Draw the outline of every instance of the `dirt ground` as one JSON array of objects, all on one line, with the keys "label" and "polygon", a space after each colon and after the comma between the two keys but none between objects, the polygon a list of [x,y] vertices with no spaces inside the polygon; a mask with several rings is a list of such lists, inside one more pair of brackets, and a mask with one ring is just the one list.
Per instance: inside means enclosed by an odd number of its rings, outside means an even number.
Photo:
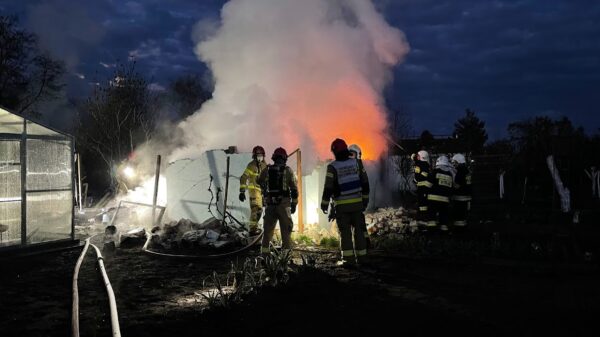
[{"label": "dirt ground", "polygon": [[[202,281],[214,271],[225,274],[230,268],[230,260],[188,261],[158,258],[144,254],[137,248],[120,250],[113,256],[107,256],[105,262],[117,299],[122,336],[197,336],[202,335],[235,336],[239,335],[258,336],[324,334],[336,335],[409,334],[413,336],[446,334],[487,336],[562,335],[575,336],[596,335],[596,318],[600,308],[600,274],[595,266],[582,268],[560,265],[531,265],[497,261],[473,264],[435,260],[416,259],[383,252],[373,252],[373,269],[360,271],[348,270],[335,266],[333,253],[319,252],[317,267],[292,274],[288,284],[276,288],[264,287],[229,309],[209,309],[194,293],[202,289]],[[0,262],[0,336],[70,336],[72,272],[80,250],[73,250]],[[108,315],[108,301],[96,268],[94,251],[90,250],[79,274],[81,336],[110,336],[110,319]]]}]

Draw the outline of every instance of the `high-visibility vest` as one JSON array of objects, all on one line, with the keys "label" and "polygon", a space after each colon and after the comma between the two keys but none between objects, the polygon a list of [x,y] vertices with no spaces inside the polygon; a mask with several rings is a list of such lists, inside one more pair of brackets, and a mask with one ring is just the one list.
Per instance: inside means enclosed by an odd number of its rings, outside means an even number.
[{"label": "high-visibility vest", "polygon": [[362,191],[359,167],[357,160],[353,158],[351,158],[344,161],[335,161],[331,163],[336,172],[339,195],[335,196],[336,205],[340,205],[358,203],[362,203]]}]

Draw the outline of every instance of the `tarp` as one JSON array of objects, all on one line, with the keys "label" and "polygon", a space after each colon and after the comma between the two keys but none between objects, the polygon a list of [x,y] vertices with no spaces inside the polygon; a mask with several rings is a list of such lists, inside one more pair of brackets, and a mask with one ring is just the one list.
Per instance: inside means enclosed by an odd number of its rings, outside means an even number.
[{"label": "tarp", "polygon": [[[221,150],[206,151],[198,159],[182,159],[169,164],[166,171],[167,185],[167,217],[172,220],[189,219],[196,223],[200,223],[213,216],[221,220],[224,205],[227,165],[227,154]],[[229,189],[227,211],[241,222],[246,223],[249,219],[250,213],[248,202],[241,203],[238,198],[239,192],[239,179],[252,157],[250,153],[230,155],[230,168]],[[212,208],[208,209],[212,198]]]}]

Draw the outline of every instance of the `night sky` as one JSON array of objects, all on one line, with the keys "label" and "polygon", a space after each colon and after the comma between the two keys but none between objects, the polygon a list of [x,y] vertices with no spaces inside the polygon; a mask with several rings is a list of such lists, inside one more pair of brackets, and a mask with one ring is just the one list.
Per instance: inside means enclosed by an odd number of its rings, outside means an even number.
[{"label": "night sky", "polygon": [[[485,120],[492,139],[505,136],[507,123],[538,115],[567,116],[590,132],[597,132],[600,124],[600,0],[483,1],[479,0],[375,0],[377,6],[391,24],[404,31],[412,49],[406,61],[395,69],[395,79],[386,92],[389,107],[409,114],[416,134],[426,128],[436,134],[451,134],[455,120],[469,107]],[[194,25],[217,21],[224,0],[168,1],[69,0],[29,1],[0,0],[0,13],[18,15],[22,26],[38,35],[42,46],[67,64],[67,93],[69,98],[82,98],[88,95],[95,82],[106,79],[112,71],[115,63],[134,55],[142,72],[152,78],[152,88],[162,91],[172,79],[188,73],[202,74],[208,79],[207,69],[194,55],[192,35]],[[72,118],[66,99],[54,103],[45,116],[52,125]]]}]

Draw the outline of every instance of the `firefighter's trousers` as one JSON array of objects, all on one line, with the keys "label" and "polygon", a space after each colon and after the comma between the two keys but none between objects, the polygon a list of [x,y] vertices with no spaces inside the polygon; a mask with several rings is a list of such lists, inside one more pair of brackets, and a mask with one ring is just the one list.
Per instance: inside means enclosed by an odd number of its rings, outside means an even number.
[{"label": "firefighter's trousers", "polygon": [[445,202],[432,200],[428,200],[428,218],[427,227],[428,231],[434,231],[438,229],[442,231],[447,231],[450,223],[449,202]]},{"label": "firefighter's trousers", "polygon": [[470,207],[470,202],[471,204],[470,198],[463,197],[461,198],[452,198],[452,215],[453,225],[454,229],[460,230],[464,230],[467,224],[467,220]]},{"label": "firefighter's trousers", "polygon": [[416,218],[418,226],[426,226],[428,219],[428,207],[427,192],[427,188],[423,187],[417,187],[417,214]]},{"label": "firefighter's trousers", "polygon": [[353,212],[336,212],[336,219],[341,241],[341,250],[342,258],[345,262],[354,263],[365,259],[367,254],[367,243],[365,237],[364,215],[362,211],[357,211]]},{"label": "firefighter's trousers", "polygon": [[291,202],[289,198],[285,198],[279,205],[267,205],[263,222],[264,232],[261,245],[261,253],[269,253],[269,244],[273,237],[275,228],[278,221],[280,227],[282,242],[282,249],[291,249],[292,247],[291,235],[293,230],[293,221],[291,215]]},{"label": "firefighter's trousers", "polygon": [[249,224],[249,228],[250,232],[254,232],[254,231],[258,230],[258,223],[262,215],[263,209],[263,200],[261,191],[253,190],[249,190],[249,200],[251,212]]}]

